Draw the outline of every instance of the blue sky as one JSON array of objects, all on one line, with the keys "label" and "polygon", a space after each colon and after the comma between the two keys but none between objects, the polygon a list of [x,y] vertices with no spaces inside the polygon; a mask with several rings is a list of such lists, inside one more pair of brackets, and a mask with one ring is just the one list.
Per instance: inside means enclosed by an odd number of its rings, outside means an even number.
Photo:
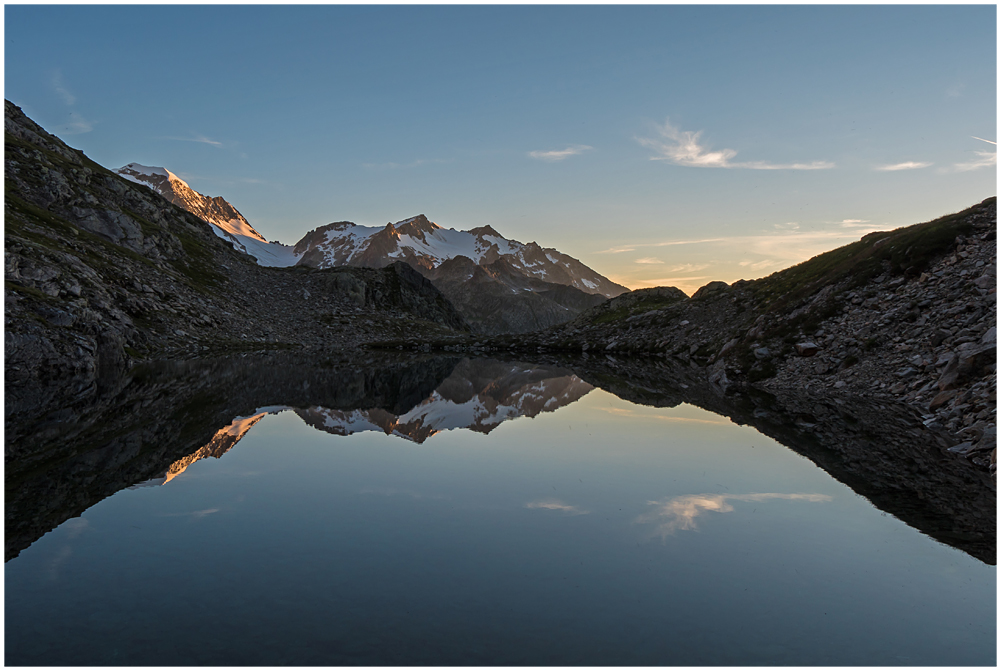
[{"label": "blue sky", "polygon": [[5,96],[49,130],[111,169],[132,161],[168,168],[202,193],[226,197],[268,238],[292,244],[313,227],[341,219],[376,226],[424,212],[440,225],[462,229],[489,224],[508,237],[558,248],[632,288],[669,283],[689,291],[709,281],[759,277],[876,230],[914,223],[961,209],[996,193],[996,29],[995,6],[777,6],[501,7],[319,6],[7,6],[5,10]]}]

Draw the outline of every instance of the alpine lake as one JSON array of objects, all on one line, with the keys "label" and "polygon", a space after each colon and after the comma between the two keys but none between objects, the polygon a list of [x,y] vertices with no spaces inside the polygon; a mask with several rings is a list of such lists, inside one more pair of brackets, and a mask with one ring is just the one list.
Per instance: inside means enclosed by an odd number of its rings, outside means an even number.
[{"label": "alpine lake", "polygon": [[993,480],[945,451],[905,408],[828,398],[777,398],[761,394],[724,395],[682,367],[605,358],[533,361],[377,354],[323,360],[278,353],[141,367],[88,387],[6,397],[5,658],[7,665],[905,665],[996,665],[996,506]]}]

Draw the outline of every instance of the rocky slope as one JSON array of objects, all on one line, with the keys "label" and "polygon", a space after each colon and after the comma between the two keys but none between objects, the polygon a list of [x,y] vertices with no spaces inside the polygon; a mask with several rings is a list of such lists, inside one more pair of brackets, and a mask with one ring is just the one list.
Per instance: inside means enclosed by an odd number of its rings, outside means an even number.
[{"label": "rocky slope", "polygon": [[380,268],[340,268],[328,270],[262,267],[218,237],[205,221],[164,200],[160,195],[106,170],[46,132],[7,101],[5,121],[5,374],[8,402],[44,393],[82,392],[104,374],[122,369],[132,360],[267,347],[351,348],[391,333],[412,335],[467,328],[461,317],[432,284],[403,262]]},{"label": "rocky slope", "polygon": [[921,224],[868,235],[861,240],[760,280],[708,284],[689,298],[679,290],[665,287],[635,291],[598,305],[566,324],[516,338],[441,340],[434,346],[454,350],[573,351],[591,355],[668,357],[701,370],[716,385],[735,393],[753,386],[771,391],[880,400],[898,399],[920,409],[927,426],[941,426],[957,439],[953,452],[996,470],[996,198],[991,198],[964,211]]}]

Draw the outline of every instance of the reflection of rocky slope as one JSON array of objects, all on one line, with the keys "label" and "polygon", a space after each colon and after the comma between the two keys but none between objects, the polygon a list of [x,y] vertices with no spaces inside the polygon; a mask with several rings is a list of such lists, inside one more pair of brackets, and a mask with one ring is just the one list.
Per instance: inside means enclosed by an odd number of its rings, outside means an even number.
[{"label": "reflection of rocky slope", "polygon": [[319,407],[295,411],[309,426],[338,435],[344,435],[373,430],[396,435],[420,443],[440,431],[463,428],[487,434],[504,421],[524,416],[533,417],[542,412],[550,412],[577,401],[594,387],[561,369],[550,366],[532,366],[520,363],[502,363],[481,359],[467,359],[462,361],[432,394],[405,414],[397,415],[380,409],[348,411]]},{"label": "reflection of rocky slope", "polygon": [[445,358],[422,360],[406,356],[352,354],[335,357],[294,357],[284,353],[170,364],[136,369],[124,377],[111,378],[78,394],[69,387],[61,397],[47,397],[44,406],[21,403],[6,406],[5,437],[5,555],[8,560],[52,528],[122,488],[165,475],[171,466],[203,450],[217,456],[228,447],[237,434],[219,434],[220,428],[232,428],[233,417],[253,417],[258,408],[280,405],[303,408],[321,406],[348,410],[382,408],[394,414],[404,414],[430,394],[453,369],[457,360]]}]

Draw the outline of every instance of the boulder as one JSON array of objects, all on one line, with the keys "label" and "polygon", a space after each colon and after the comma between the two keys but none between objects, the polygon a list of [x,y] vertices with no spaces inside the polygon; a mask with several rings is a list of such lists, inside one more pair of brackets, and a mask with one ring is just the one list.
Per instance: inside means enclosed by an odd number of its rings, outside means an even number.
[{"label": "boulder", "polygon": [[795,348],[798,355],[804,357],[809,357],[814,355],[819,351],[819,347],[815,343],[807,341],[795,344]]}]

